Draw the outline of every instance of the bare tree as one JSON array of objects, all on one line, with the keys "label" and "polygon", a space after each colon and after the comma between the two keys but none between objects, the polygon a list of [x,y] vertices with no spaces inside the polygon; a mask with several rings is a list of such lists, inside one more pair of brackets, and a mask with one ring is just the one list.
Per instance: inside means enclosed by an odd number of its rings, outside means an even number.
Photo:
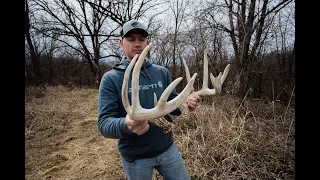
[{"label": "bare tree", "polygon": [[138,19],[144,16],[147,12],[157,8],[159,6],[166,2],[165,1],[159,0],[124,0],[120,1],[106,0],[83,0],[83,1],[88,3],[89,4],[96,10],[100,12],[117,24],[122,26],[126,21],[133,19]]},{"label": "bare tree", "polygon": [[178,44],[177,39],[179,30],[180,30],[181,25],[183,22],[185,18],[186,14],[185,10],[190,4],[190,0],[184,1],[174,0],[176,1],[170,1],[170,8],[174,16],[174,25],[173,40],[172,44],[173,44],[172,62],[173,66],[172,75],[173,78],[176,78],[176,70],[177,72],[176,63],[176,51]]},{"label": "bare tree", "polygon": [[[249,72],[255,67],[250,66],[256,59],[256,57],[260,52],[261,43],[263,43],[261,38],[263,34],[269,32],[265,30],[272,22],[273,17],[282,9],[292,2],[292,0],[284,0],[277,2],[266,0],[261,1],[253,0],[248,1],[248,0],[235,1],[231,0],[225,0],[223,5],[216,1],[210,4],[209,8],[204,10],[203,17],[209,17],[207,18],[203,18],[209,27],[221,30],[227,33],[231,40],[234,52],[234,57],[238,71]],[[251,73],[242,73],[240,77],[240,88],[238,94],[243,97],[248,89],[249,75]],[[228,18],[228,26],[225,22],[226,18],[221,17],[218,14]]]},{"label": "bare tree", "polygon": [[[44,52],[41,53],[41,62],[46,64],[47,69],[43,66],[41,66],[41,68],[44,73],[43,78],[48,84],[53,85],[55,76],[54,75],[54,57],[55,51],[60,51],[59,46],[56,39],[43,38],[43,44],[42,48]],[[48,79],[45,79],[46,78]]]},{"label": "bare tree", "polygon": [[[39,9],[37,18],[38,24],[33,27],[48,37],[64,43],[67,47],[76,51],[84,57],[92,72],[98,80],[100,76],[99,65],[99,61],[101,57],[100,49],[101,44],[108,40],[109,38],[115,36],[112,34],[118,27],[109,26],[110,30],[107,34],[103,26],[106,22],[106,17],[88,6],[81,0],[76,0],[77,4],[69,1],[61,0],[55,0],[51,1],[45,0],[34,0],[34,6]],[[107,35],[100,39],[99,33]]]},{"label": "bare tree", "polygon": [[[185,41],[190,42],[186,45],[185,49],[184,58],[189,67],[193,67],[189,70],[193,73],[197,72],[198,74],[195,84],[195,86],[196,90],[201,88],[202,84],[203,70],[202,62],[204,49],[205,49],[207,44],[205,29],[203,29],[201,24],[199,24],[198,28],[189,31],[182,36]],[[181,65],[181,69],[185,66]]]},{"label": "bare tree", "polygon": [[35,19],[38,22],[32,27],[47,36],[47,37],[55,39],[65,44],[68,48],[72,49],[82,55],[98,83],[102,73],[99,67],[99,61],[106,58],[111,57],[120,58],[118,54],[102,51],[103,47],[107,45],[110,40],[118,39],[120,36],[120,30],[122,25],[129,19],[137,19],[143,16],[147,11],[156,6],[161,4],[162,1],[156,2],[149,0],[136,1],[132,0],[128,1],[94,0],[77,0],[73,1],[63,0],[32,0],[33,3],[38,13]]},{"label": "bare tree", "polygon": [[167,41],[166,40],[167,37],[166,36],[164,37],[158,37],[158,38],[153,40],[153,43],[156,44],[157,44],[154,48],[154,54],[153,63],[164,66],[164,67],[168,68],[171,62],[170,58],[172,53],[170,47],[171,49],[170,43]]},{"label": "bare tree", "polygon": [[[166,0],[129,0],[117,1],[109,0],[105,1],[101,0],[96,0],[92,1],[88,0],[83,0],[86,2],[94,9],[95,9],[103,14],[120,27],[129,20],[134,19],[139,20],[144,18],[147,23],[147,28],[149,32],[149,39],[151,40],[157,32],[162,25],[155,20],[156,17],[167,9],[159,10],[157,9],[168,1]],[[117,48],[109,48],[112,52],[109,54],[115,54],[114,56],[119,58],[120,61],[121,57],[121,53],[119,53],[120,47],[118,43],[112,42],[111,46]],[[121,34],[119,32],[118,36],[119,38]],[[147,56],[150,57],[150,52]],[[151,11],[152,13],[147,14]],[[101,2],[105,2],[104,4]],[[121,30],[121,28],[118,29]]]},{"label": "bare tree", "polygon": [[[27,42],[29,48],[32,65],[33,69],[33,73],[35,78],[35,85],[37,85],[37,86],[41,84],[42,74],[41,75],[40,63],[36,50],[32,41],[31,37],[30,28],[31,30],[30,16],[29,18],[30,13],[29,8],[29,4],[28,0],[25,0],[25,35]],[[27,72],[26,70],[25,72]]]}]

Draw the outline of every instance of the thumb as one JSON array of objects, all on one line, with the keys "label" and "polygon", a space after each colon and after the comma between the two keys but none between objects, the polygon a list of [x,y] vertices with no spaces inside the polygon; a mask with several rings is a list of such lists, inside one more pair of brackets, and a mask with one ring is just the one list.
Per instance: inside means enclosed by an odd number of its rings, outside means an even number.
[{"label": "thumb", "polygon": [[190,92],[190,94],[194,92],[194,88],[193,86]]}]

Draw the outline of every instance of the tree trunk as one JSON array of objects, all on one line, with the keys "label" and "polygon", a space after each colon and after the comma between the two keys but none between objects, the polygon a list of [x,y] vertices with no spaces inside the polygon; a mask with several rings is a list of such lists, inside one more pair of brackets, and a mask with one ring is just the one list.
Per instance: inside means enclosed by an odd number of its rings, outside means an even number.
[{"label": "tree trunk", "polygon": [[35,85],[38,86],[41,84],[41,79],[42,79],[41,75],[40,66],[40,62],[36,54],[34,46],[33,46],[30,34],[30,29],[29,12],[28,4],[27,0],[25,2],[26,7],[25,14],[25,33],[27,41],[30,51],[30,55],[33,68],[35,79]]}]

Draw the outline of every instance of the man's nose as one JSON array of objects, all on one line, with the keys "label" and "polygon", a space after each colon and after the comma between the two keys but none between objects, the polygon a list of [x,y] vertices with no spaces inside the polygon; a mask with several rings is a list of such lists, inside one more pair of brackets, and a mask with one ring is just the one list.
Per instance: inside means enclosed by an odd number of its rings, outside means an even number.
[{"label": "man's nose", "polygon": [[134,46],[136,47],[140,47],[141,45],[139,41],[138,41],[136,42],[135,42]]}]

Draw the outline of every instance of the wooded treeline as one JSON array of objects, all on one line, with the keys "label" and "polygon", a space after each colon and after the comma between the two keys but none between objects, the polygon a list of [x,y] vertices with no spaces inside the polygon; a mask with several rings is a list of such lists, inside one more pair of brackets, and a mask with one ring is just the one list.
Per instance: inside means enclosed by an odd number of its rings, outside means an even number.
[{"label": "wooded treeline", "polygon": [[[294,88],[295,82],[295,5],[293,0],[282,0],[278,1],[266,0],[259,1],[255,0],[218,0],[204,1],[174,0],[124,0],[120,1],[102,0],[25,0],[25,86],[37,86],[45,84],[54,85],[71,85],[81,87],[98,87],[100,79],[103,73],[111,69],[112,65],[120,60],[123,53],[119,44],[121,26],[130,19],[138,19],[146,25],[150,34],[150,40],[154,45],[149,53],[153,62],[165,66],[170,70],[173,79],[181,76],[186,77],[181,58],[186,60],[191,74],[198,72],[196,88],[202,88],[203,61],[204,49],[208,47],[209,67],[209,72],[216,76],[223,71],[227,64],[231,64],[231,68],[222,89],[226,92],[242,97],[248,94],[255,98],[265,97],[274,99],[288,96]],[[186,83],[185,77],[177,88],[178,92],[182,90]],[[212,88],[210,82],[208,87]],[[285,101],[288,99],[279,99]]]}]

